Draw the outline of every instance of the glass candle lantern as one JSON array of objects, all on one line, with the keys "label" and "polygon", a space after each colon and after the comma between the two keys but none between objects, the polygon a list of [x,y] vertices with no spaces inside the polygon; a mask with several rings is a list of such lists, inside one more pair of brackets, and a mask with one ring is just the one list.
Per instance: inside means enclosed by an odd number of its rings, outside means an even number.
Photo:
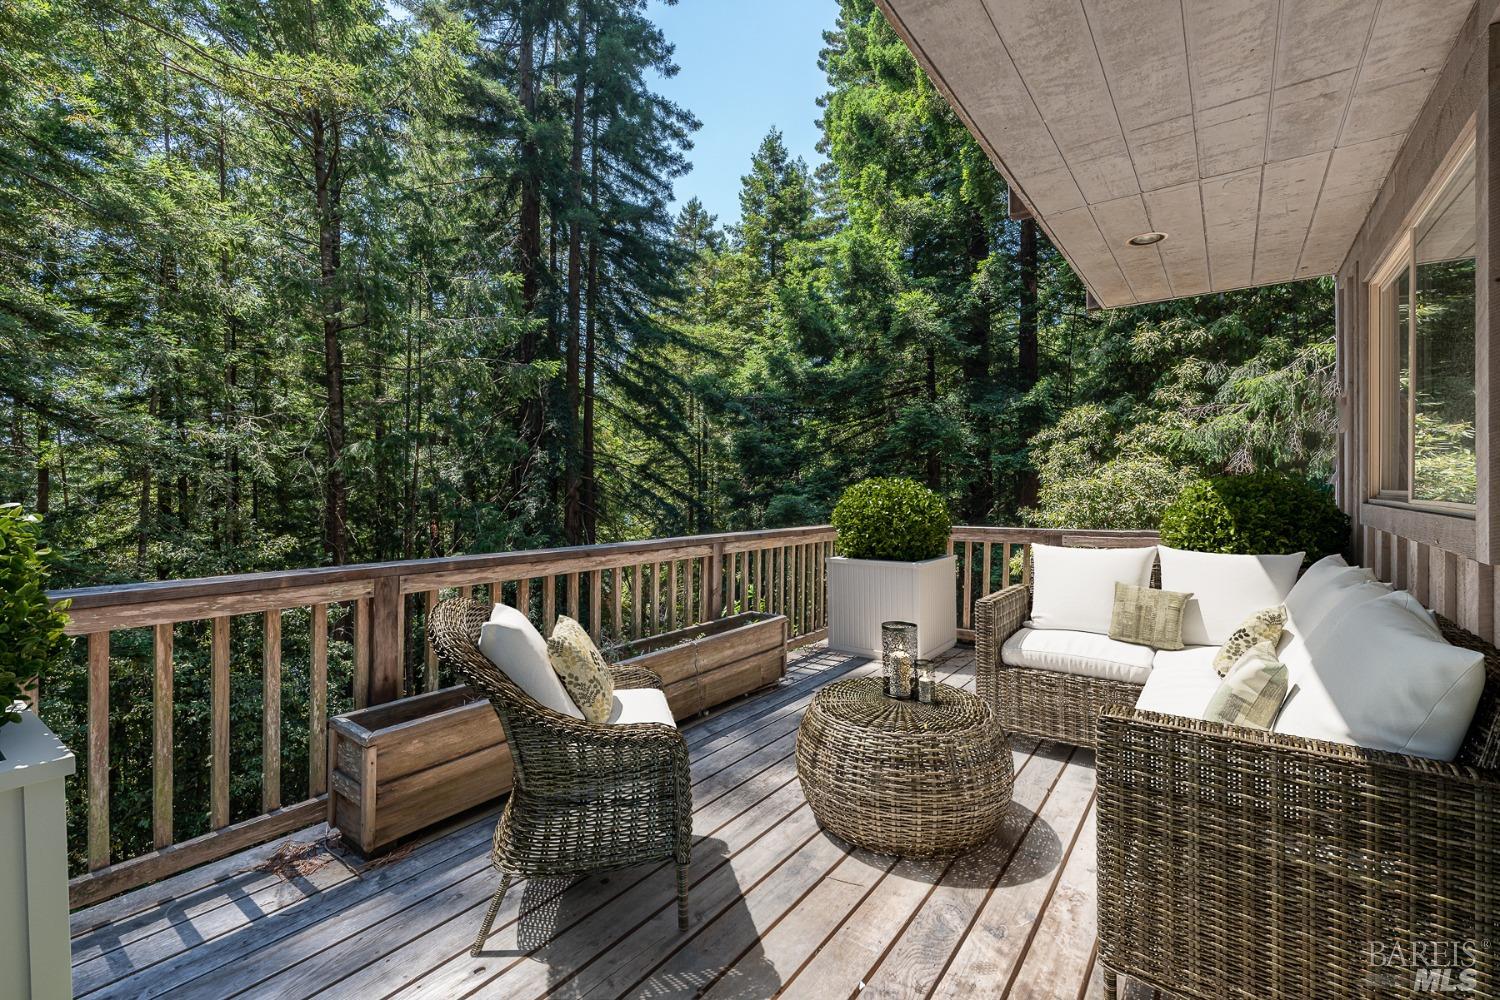
[{"label": "glass candle lantern", "polygon": [[918,649],[917,625],[902,621],[888,621],[881,624],[882,654],[882,663],[887,695],[896,698],[910,698]]},{"label": "glass candle lantern", "polygon": [[930,704],[934,701],[936,684],[935,667],[934,661],[927,659],[916,660],[916,683],[918,702],[925,704]]}]

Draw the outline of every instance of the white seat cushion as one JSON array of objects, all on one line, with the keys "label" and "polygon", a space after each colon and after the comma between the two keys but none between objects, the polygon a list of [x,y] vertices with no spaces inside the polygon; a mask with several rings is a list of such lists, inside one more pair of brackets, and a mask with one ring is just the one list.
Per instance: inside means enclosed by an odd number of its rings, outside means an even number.
[{"label": "white seat cushion", "polygon": [[1001,651],[1002,663],[1137,684],[1144,683],[1151,672],[1153,650],[1149,647],[1117,641],[1093,632],[1055,629],[1039,629],[1023,627],[1006,640]]},{"label": "white seat cushion", "polygon": [[1107,635],[1110,629],[1114,600],[1114,590],[1116,582],[1144,587],[1149,586],[1156,553],[1156,547],[1091,549],[1062,547],[1034,544],[1031,548],[1032,582],[1030,627],[1037,629],[1059,629]]},{"label": "white seat cushion", "polygon": [[1223,680],[1213,662],[1220,646],[1192,646],[1181,650],[1155,652],[1149,677],[1134,707],[1140,710],[1198,719],[1202,719],[1209,701]]},{"label": "white seat cushion", "polygon": [[1304,554],[1280,555],[1243,555],[1195,552],[1160,546],[1162,590],[1192,593],[1184,613],[1182,639],[1188,645],[1223,645],[1236,628],[1249,616],[1282,603],[1294,585]]},{"label": "white seat cushion", "polygon": [[582,719],[583,715],[571,699],[551,664],[546,641],[525,615],[515,608],[498,603],[493,609],[490,620],[481,627],[478,648],[493,663],[502,670],[513,683],[539,704],[571,718]]},{"label": "white seat cushion", "polygon": [[1317,632],[1309,646],[1312,661],[1291,690],[1274,727],[1275,732],[1442,760],[1454,759],[1466,734],[1486,680],[1482,653],[1447,644],[1437,632],[1433,619],[1405,592],[1397,591],[1350,609],[1339,621]]},{"label": "white seat cushion", "polygon": [[641,723],[659,723],[675,727],[675,721],[663,691],[651,688],[635,689],[617,689],[613,691],[611,712],[606,722],[611,725],[619,725]]}]

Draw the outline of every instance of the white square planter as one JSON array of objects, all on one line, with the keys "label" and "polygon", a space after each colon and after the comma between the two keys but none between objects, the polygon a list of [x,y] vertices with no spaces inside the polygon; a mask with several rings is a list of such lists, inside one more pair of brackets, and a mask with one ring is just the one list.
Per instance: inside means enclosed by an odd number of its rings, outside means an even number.
[{"label": "white square planter", "polygon": [[0,822],[0,979],[5,997],[25,1000],[72,997],[67,852],[64,780],[75,771],[74,757],[43,722],[30,711],[21,711],[22,721],[0,729]]},{"label": "white square planter", "polygon": [[918,625],[919,657],[929,658],[947,650],[956,644],[956,561],[953,554],[921,562],[901,562],[833,557],[828,560],[829,648],[876,657],[881,654],[880,624],[890,620],[908,621]]}]

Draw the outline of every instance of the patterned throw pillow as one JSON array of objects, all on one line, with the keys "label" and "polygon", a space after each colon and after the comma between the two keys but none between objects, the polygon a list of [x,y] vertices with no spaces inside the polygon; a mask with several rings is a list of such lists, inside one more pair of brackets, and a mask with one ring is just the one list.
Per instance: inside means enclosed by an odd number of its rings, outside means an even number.
[{"label": "patterned throw pillow", "polygon": [[1253,645],[1234,663],[1210,699],[1204,714],[1205,720],[1252,728],[1269,730],[1275,721],[1288,691],[1288,669],[1276,658],[1275,645],[1267,640]]},{"label": "patterned throw pillow", "polygon": [[1114,604],[1108,636],[1118,641],[1148,646],[1160,650],[1183,650],[1182,631],[1183,612],[1192,594],[1165,591],[1117,582],[1114,589]]},{"label": "patterned throw pillow", "polygon": [[558,616],[547,645],[550,662],[570,696],[588,722],[602,723],[608,720],[612,708],[613,678],[600,652],[584,627],[568,616]]},{"label": "patterned throw pillow", "polygon": [[1216,655],[1213,662],[1216,669],[1221,676],[1226,675],[1230,668],[1251,648],[1261,642],[1269,642],[1274,648],[1281,638],[1287,618],[1285,606],[1276,606],[1255,613],[1241,623],[1234,631]]}]

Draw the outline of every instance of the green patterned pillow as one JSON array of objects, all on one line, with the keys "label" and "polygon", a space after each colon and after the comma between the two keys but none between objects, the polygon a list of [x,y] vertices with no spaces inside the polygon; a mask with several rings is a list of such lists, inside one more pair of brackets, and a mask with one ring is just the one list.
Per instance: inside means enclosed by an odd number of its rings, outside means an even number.
[{"label": "green patterned pillow", "polygon": [[1210,699],[1204,714],[1205,720],[1258,729],[1269,730],[1275,721],[1288,690],[1288,669],[1277,659],[1273,643],[1265,641],[1253,645],[1234,663]]},{"label": "green patterned pillow", "polygon": [[1119,641],[1147,646],[1160,650],[1180,650],[1184,648],[1182,637],[1182,622],[1184,610],[1191,594],[1166,591],[1116,582],[1109,637]]},{"label": "green patterned pillow", "polygon": [[547,644],[550,662],[570,696],[587,721],[595,723],[606,723],[611,712],[614,683],[606,663],[595,644],[583,626],[567,616],[559,616]]},{"label": "green patterned pillow", "polygon": [[1214,659],[1214,666],[1221,676],[1226,675],[1230,668],[1251,648],[1261,642],[1269,642],[1274,648],[1281,638],[1287,618],[1285,606],[1277,606],[1257,612],[1242,622],[1229,637]]}]

